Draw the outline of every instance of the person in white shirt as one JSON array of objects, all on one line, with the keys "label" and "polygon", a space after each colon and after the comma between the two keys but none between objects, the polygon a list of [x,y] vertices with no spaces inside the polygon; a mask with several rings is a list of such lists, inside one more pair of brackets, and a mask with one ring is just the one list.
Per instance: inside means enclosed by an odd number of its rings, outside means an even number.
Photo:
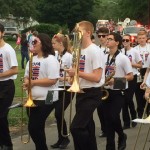
[{"label": "person in white shirt", "polygon": [[143,113],[145,105],[145,101],[144,96],[145,91],[142,89],[144,84],[142,84],[143,80],[146,70],[148,67],[148,57],[150,53],[150,44],[148,44],[146,43],[147,39],[147,32],[145,31],[139,31],[138,36],[137,34],[137,38],[139,45],[133,48],[140,52],[140,54],[142,59],[142,68],[140,70],[140,76],[139,76],[141,80],[138,80],[137,87],[135,93],[137,104],[137,109],[138,117],[141,118],[142,118]]},{"label": "person in white shirt", "polygon": [[[67,79],[67,75],[65,75],[64,69],[72,67],[72,55],[70,49],[70,41],[68,36],[59,33],[55,35],[54,35],[52,39],[52,45],[54,50],[56,50],[55,52],[55,56],[59,62],[60,66],[60,70],[59,87],[63,89],[67,89],[71,86],[70,85],[67,81],[64,81],[64,78]],[[55,107],[55,115],[57,123],[58,137],[58,141],[54,144],[50,146],[53,148],[66,148],[70,141],[67,135],[68,135],[67,126],[65,119],[64,118],[63,125],[62,124],[62,114],[66,109],[70,103],[71,99],[71,93],[66,91],[59,91],[59,99],[55,104],[54,109]],[[64,111],[62,107],[64,102]],[[63,136],[62,133],[62,132],[63,132]],[[64,131],[60,131],[62,130]],[[63,126],[63,129],[62,128]]]},{"label": "person in white shirt", "polygon": [[[123,118],[124,124],[123,129],[131,128],[130,127],[130,120],[133,119],[132,120],[136,118],[136,112],[133,100],[133,96],[135,92],[137,84],[137,80],[138,68],[141,68],[142,66],[142,59],[139,52],[132,48],[131,45],[131,36],[127,34],[128,35],[124,35],[123,38],[122,42],[124,47],[125,48],[121,49],[121,52],[127,56],[128,56],[129,59],[132,65],[133,72],[134,78],[134,79],[128,82],[128,88],[125,93],[125,97],[126,97],[125,103],[123,109]],[[132,122],[132,127],[135,127],[137,124],[138,123]],[[130,116],[129,111],[130,109]],[[130,117],[131,114],[131,119],[130,118]]]},{"label": "person in white shirt", "polygon": [[122,42],[122,38],[119,34],[115,33],[110,33],[107,38],[107,46],[109,49],[109,54],[106,55],[106,61],[105,59],[106,64],[105,75],[107,79],[113,73],[115,73],[113,77],[108,81],[107,82],[108,86],[107,87],[109,94],[108,98],[103,102],[103,111],[105,119],[106,127],[106,133],[107,137],[106,150],[114,150],[116,149],[115,142],[115,132],[117,132],[118,136],[118,150],[122,150],[126,148],[126,144],[127,136],[123,131],[123,130],[120,117],[120,113],[125,101],[125,91],[128,87],[128,81],[129,81],[133,79],[133,74],[132,67],[130,61],[127,56],[126,56],[120,52],[120,50]]},{"label": "person in white shirt", "polygon": [[0,149],[4,150],[13,150],[13,146],[10,135],[9,130],[9,125],[7,117],[8,117],[9,109],[9,108],[12,103],[14,96],[15,92],[15,88],[14,81],[17,77],[18,71],[18,64],[16,55],[15,51],[9,44],[5,42],[3,38],[4,34],[4,27],[1,23],[0,25]]},{"label": "person in white shirt", "polygon": [[[81,52],[79,63],[79,70],[78,74],[79,78],[79,83],[80,89],[85,93],[77,93],[76,98],[76,113],[73,119],[71,126],[71,131],[73,138],[75,150],[97,150],[97,146],[95,134],[95,126],[93,118],[93,114],[96,108],[100,105],[101,101],[101,87],[104,83],[105,78],[104,73],[104,62],[102,53],[99,52],[99,47],[98,49],[97,45],[93,44],[91,40],[91,36],[94,30],[94,27],[92,23],[88,21],[82,21],[78,23],[77,24],[74,31],[82,34],[81,41]],[[71,68],[73,69],[68,69],[67,72],[68,73],[70,77],[74,77],[77,68]],[[72,84],[75,83],[74,81]]]},{"label": "person in white shirt", "polygon": [[[97,32],[97,36],[99,39],[100,46],[99,44],[100,51],[103,51],[104,55],[110,52],[109,51],[109,50],[106,45],[107,43],[107,37],[109,33],[109,29],[106,27],[100,27],[98,31]],[[106,137],[106,127],[104,119],[104,117],[102,109],[103,109],[101,104],[100,104],[97,109],[98,116],[100,120],[101,127],[101,131],[99,137]]]},{"label": "person in white shirt", "polygon": [[[46,144],[45,127],[45,122],[50,113],[54,108],[54,104],[52,104],[58,100],[58,91],[54,91],[54,89],[58,88],[58,84],[57,83],[59,77],[59,67],[60,69],[59,63],[55,57],[55,53],[53,49],[52,50],[51,40],[47,34],[41,33],[37,35],[37,36],[32,43],[34,51],[37,55],[33,56],[32,67],[31,65],[32,68],[29,67],[29,62],[27,63],[25,71],[23,88],[27,89],[31,87],[31,92],[34,104],[37,106],[35,107],[31,107],[27,108],[27,113],[29,118],[29,122],[28,127],[29,133],[35,145],[36,149],[37,150],[48,150],[48,148]],[[30,86],[29,84],[29,80],[32,81]],[[32,74],[32,76],[30,80],[30,73]],[[32,72],[29,71],[32,70]]]}]

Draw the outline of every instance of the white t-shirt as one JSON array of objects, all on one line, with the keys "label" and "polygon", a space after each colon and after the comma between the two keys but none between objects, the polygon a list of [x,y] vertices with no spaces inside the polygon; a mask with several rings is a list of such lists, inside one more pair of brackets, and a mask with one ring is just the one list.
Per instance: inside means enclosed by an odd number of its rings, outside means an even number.
[{"label": "white t-shirt", "polygon": [[105,47],[102,47],[100,44],[99,46],[100,50],[103,51],[104,54],[108,54],[109,52],[109,48]]},{"label": "white t-shirt", "polygon": [[[18,66],[18,64],[15,51],[14,50],[8,43],[4,43],[6,44],[4,46],[0,48],[0,73],[7,71],[12,67],[17,66]],[[13,80],[17,78],[17,75],[11,75],[13,76],[5,77],[0,78],[0,81],[3,81],[11,79]]]},{"label": "white t-shirt", "polygon": [[[32,67],[32,80],[47,78],[52,79],[56,79],[60,77],[59,74],[59,72],[60,68],[59,63],[55,57],[56,56],[50,55],[46,58],[38,58],[38,56],[34,56],[33,58]],[[34,100],[45,100],[48,92],[50,89],[50,91],[58,88],[58,83],[55,83],[57,84],[48,87],[38,86],[33,86],[31,90],[32,92],[33,101]],[[25,77],[28,77],[29,75],[29,61],[26,66],[25,75]],[[53,101],[59,100],[58,99],[58,91],[54,91],[53,97]]]},{"label": "white t-shirt", "polygon": [[99,87],[103,85],[105,81],[104,68],[104,60],[103,62],[104,57],[102,56],[104,56],[103,52],[101,52],[97,45],[93,44],[89,45],[86,49],[82,49],[81,52],[79,67],[79,70],[86,73],[92,73],[94,69],[102,68],[103,69],[103,73],[101,79],[99,83],[89,81],[82,78],[79,78],[79,82],[81,90],[82,89],[84,88]]},{"label": "white t-shirt", "polygon": [[150,72],[149,71],[146,81],[147,88],[148,86],[150,89]]},{"label": "white t-shirt", "polygon": [[[125,77],[126,74],[133,72],[132,69],[132,67],[130,61],[127,56],[126,56],[120,52],[116,57],[115,62],[114,64],[114,62],[109,66],[107,67],[107,64],[106,66],[107,71],[106,73],[106,77],[111,75],[115,68],[115,75],[112,77]],[[106,64],[108,63],[107,62],[108,55],[109,54],[105,55],[105,60]],[[126,88],[128,88],[128,81],[126,81]],[[108,88],[113,89],[113,85]],[[109,62],[111,60],[110,58]]]},{"label": "white t-shirt", "polygon": [[[133,48],[131,48],[131,49],[126,51],[126,55],[129,59],[131,63],[136,64],[141,61],[142,61],[142,59],[140,55],[139,51],[138,51]],[[134,67],[132,67],[133,71],[133,75],[139,74],[138,73],[138,69]],[[124,55],[125,53],[125,49],[123,49],[125,48],[121,49],[121,51]]]},{"label": "white t-shirt", "polygon": [[[68,53],[70,52],[65,52],[65,53],[61,58],[60,55],[59,56],[58,51],[55,51],[55,55],[57,59],[58,61],[59,59],[60,67],[60,77],[64,77],[64,70],[63,72],[64,67],[71,68],[72,66],[72,54]],[[59,81],[59,86],[64,86],[64,82],[63,81]],[[70,85],[67,81],[65,84],[66,86],[70,86]]]},{"label": "white t-shirt", "polygon": [[147,44],[143,47],[142,47],[139,45],[138,44],[135,48],[134,46],[134,49],[138,50],[141,56],[142,60],[142,68],[147,68],[148,66],[147,60],[148,56],[150,53],[150,44]]}]

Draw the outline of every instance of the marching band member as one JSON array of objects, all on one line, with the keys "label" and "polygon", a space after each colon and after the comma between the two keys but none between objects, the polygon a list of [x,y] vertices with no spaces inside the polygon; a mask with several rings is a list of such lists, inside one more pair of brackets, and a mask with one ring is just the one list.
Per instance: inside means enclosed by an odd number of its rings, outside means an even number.
[{"label": "marching band member", "polygon": [[[71,131],[73,138],[75,150],[97,150],[97,146],[95,134],[95,124],[93,118],[93,114],[95,109],[99,106],[101,97],[101,92],[100,88],[104,82],[105,78],[104,77],[104,73],[103,54],[98,50],[100,49],[96,46],[98,45],[93,44],[91,40],[91,36],[94,30],[93,24],[91,22],[87,21],[82,21],[78,23],[77,24],[75,29],[83,34],[81,40],[81,53],[79,67],[79,84],[84,93],[77,93],[76,98],[76,113],[73,119],[71,126]],[[72,69],[68,69],[67,71],[70,77],[72,77],[75,75],[75,71],[73,67]]]},{"label": "marching band member", "polygon": [[118,150],[123,150],[126,148],[126,144],[127,136],[123,131],[122,124],[121,126],[120,113],[122,108],[124,104],[125,97],[124,94],[124,90],[128,88],[128,81],[132,80],[133,76],[131,64],[128,58],[124,54],[120,53],[121,43],[122,45],[122,39],[120,35],[116,33],[110,33],[107,38],[107,46],[109,49],[109,53],[110,54],[106,55],[106,61],[105,59],[106,65],[106,70],[105,72],[106,78],[112,75],[111,74],[115,72],[114,77],[112,78],[108,81],[108,85],[109,89],[108,88],[109,95],[107,99],[103,102],[103,112],[105,119],[106,127],[107,139],[106,150],[115,150],[115,132],[117,132],[118,136]]},{"label": "marching band member", "polygon": [[[130,118],[129,111],[130,109],[131,118],[132,120],[136,118],[136,112],[133,100],[133,96],[135,92],[137,84],[137,76],[138,72],[137,68],[141,68],[142,66],[142,60],[139,52],[134,49],[130,46],[131,44],[131,36],[129,35],[124,35],[122,40],[124,48],[120,51],[127,56],[128,56],[129,59],[131,63],[133,71],[134,79],[128,82],[128,88],[125,93],[125,99],[126,97],[125,103],[123,107],[123,117],[124,125],[123,129],[131,128],[130,127]],[[132,127],[135,127],[137,124],[138,123],[132,122]]]},{"label": "marching band member", "polygon": [[13,150],[13,147],[9,131],[8,119],[7,118],[9,110],[8,108],[12,103],[14,96],[15,92],[15,88],[14,81],[17,77],[18,69],[18,64],[15,52],[13,48],[7,43],[6,44],[3,38],[4,34],[4,27],[1,23],[0,25],[0,149],[4,150]]},{"label": "marching band member", "polygon": [[[109,29],[106,27],[100,27],[98,31],[97,32],[97,36],[99,39],[100,44],[99,46],[100,50],[104,52],[104,54],[106,54],[110,51],[109,50],[106,45],[107,43],[107,37],[109,33]],[[102,109],[103,109],[102,106],[102,104],[100,104],[97,108],[98,118],[99,116],[101,127],[101,132],[99,136],[100,137],[106,137],[106,131],[105,126],[106,126],[105,124],[104,117]]]},{"label": "marching band member", "polygon": [[[28,89],[28,85],[32,87],[31,91],[33,99],[33,101],[36,105],[36,107],[33,107],[27,108],[27,113],[29,118],[29,122],[28,126],[29,132],[37,150],[48,150],[46,143],[45,129],[45,122],[50,113],[53,109],[55,105],[51,104],[51,103],[58,100],[58,93],[59,92],[55,91],[52,92],[53,89],[58,88],[57,83],[59,76],[59,64],[57,60],[54,55],[55,55],[55,53],[52,48],[51,41],[51,40],[47,34],[41,33],[37,35],[37,36],[32,43],[34,51],[37,55],[33,56],[32,67],[32,76],[31,85],[29,85],[29,62],[27,63],[25,71],[24,88]],[[47,102],[50,101],[49,103]],[[47,105],[50,104],[52,105]]]},{"label": "marching band member", "polygon": [[[52,39],[52,45],[55,50],[58,50],[54,53],[56,53],[56,56],[60,64],[60,72],[59,87],[68,89],[70,85],[68,85],[70,84],[66,81],[64,81],[64,72],[65,67],[68,68],[70,68],[72,65],[72,55],[70,51],[70,41],[68,36],[59,33],[59,34],[54,35]],[[63,91],[59,91],[59,99],[55,104],[54,109],[55,107],[55,115],[57,123],[58,137],[58,141],[54,144],[50,146],[53,148],[66,148],[70,141],[68,138],[69,137],[63,137],[63,135],[61,135],[62,119],[62,111],[65,111],[69,104],[70,104],[71,98],[71,93],[66,91]],[[64,118],[63,127],[63,134],[66,135],[67,135],[67,127],[65,119]],[[62,110],[63,102],[64,99],[64,110]],[[65,82],[65,86],[64,88],[64,82]],[[64,92],[65,92],[65,98],[64,96]]]},{"label": "marching band member", "polygon": [[141,89],[144,84],[141,85],[144,75],[146,71],[146,69],[148,66],[147,62],[150,51],[150,45],[146,43],[147,39],[147,32],[145,31],[139,31],[138,36],[137,34],[137,38],[139,45],[138,45],[135,47],[134,48],[138,51],[139,51],[142,58],[142,68],[140,70],[140,75],[138,77],[139,80],[137,80],[138,84],[137,82],[137,87],[135,93],[137,104],[137,109],[138,117],[141,118],[142,118],[142,116],[144,109],[145,105],[144,92],[146,92],[142,89]]}]

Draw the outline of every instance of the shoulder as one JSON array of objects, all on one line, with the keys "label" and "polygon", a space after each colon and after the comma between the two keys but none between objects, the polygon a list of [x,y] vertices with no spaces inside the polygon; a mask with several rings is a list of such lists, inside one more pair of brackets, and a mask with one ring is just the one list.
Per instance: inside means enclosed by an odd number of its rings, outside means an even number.
[{"label": "shoulder", "polygon": [[6,43],[5,42],[4,48],[5,50],[11,52],[15,52],[15,51],[10,44]]}]

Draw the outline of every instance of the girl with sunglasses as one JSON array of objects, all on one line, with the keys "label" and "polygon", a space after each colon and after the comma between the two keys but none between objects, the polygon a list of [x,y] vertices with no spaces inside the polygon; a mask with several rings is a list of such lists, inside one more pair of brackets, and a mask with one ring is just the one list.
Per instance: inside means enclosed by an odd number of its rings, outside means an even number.
[{"label": "girl with sunglasses", "polygon": [[[55,35],[54,35],[52,39],[52,44],[54,51],[55,49],[56,56],[60,64],[60,72],[59,87],[62,88],[68,89],[70,85],[66,80],[65,82],[64,80],[64,69],[66,68],[70,68],[72,65],[72,55],[70,49],[70,41],[68,36],[59,33]],[[64,137],[64,135],[67,135],[67,127],[65,119],[63,121],[63,130],[62,128],[63,135],[61,134],[62,122],[62,117],[63,107],[62,109],[63,103],[63,99],[64,101],[64,112],[70,103],[71,99],[71,93],[66,91],[59,91],[59,101],[55,102],[55,115],[57,122],[58,137],[58,141],[54,144],[50,146],[53,148],[66,148],[70,141],[68,138],[69,137]],[[64,81],[65,83],[64,85]],[[65,85],[65,87],[63,86]],[[65,97],[64,95],[65,93]]]},{"label": "girl with sunglasses", "polygon": [[48,150],[48,148],[46,144],[46,138],[44,129],[45,127],[45,122],[50,113],[53,109],[54,108],[53,104],[49,105],[47,105],[47,100],[46,102],[48,95],[52,95],[49,99],[51,99],[52,103],[58,100],[58,93],[57,91],[53,91],[53,89],[57,88],[57,83],[59,76],[59,64],[57,60],[54,55],[55,55],[55,53],[52,48],[51,41],[51,40],[47,34],[41,33],[36,36],[33,43],[32,42],[33,46],[34,53],[38,54],[35,56],[33,56],[32,67],[32,72],[31,85],[29,85],[29,62],[27,63],[25,71],[25,77],[23,86],[26,90],[29,86],[33,87],[31,89],[34,105],[35,103],[36,107],[33,107],[27,108],[27,112],[29,119],[28,127],[30,135],[35,145],[36,149],[37,150]]},{"label": "girl with sunglasses", "polygon": [[[133,80],[129,81],[128,84],[128,89],[126,90],[125,97],[126,98],[125,103],[123,109],[123,118],[124,124],[123,128],[126,129],[130,128],[131,119],[132,120],[134,120],[137,116],[133,100],[133,96],[135,92],[137,84],[137,80],[138,68],[141,68],[142,66],[142,59],[139,52],[132,48],[131,45],[131,39],[130,35],[124,35],[122,41],[122,43],[124,47],[121,51],[122,51],[122,53],[126,55],[129,59],[131,63],[134,77]],[[137,124],[138,123],[132,122],[132,127],[135,127]],[[130,114],[129,112],[130,109]]]}]

